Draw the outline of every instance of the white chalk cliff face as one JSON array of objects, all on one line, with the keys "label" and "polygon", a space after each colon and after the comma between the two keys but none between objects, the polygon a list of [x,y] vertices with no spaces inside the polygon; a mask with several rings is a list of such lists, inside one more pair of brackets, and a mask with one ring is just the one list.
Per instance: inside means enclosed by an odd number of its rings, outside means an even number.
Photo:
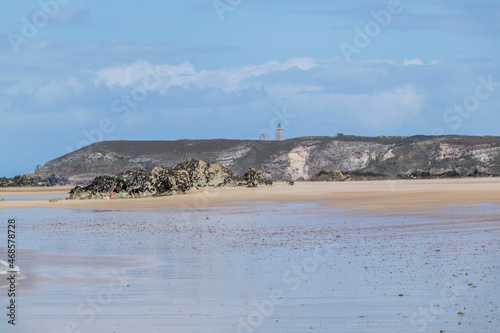
[{"label": "white chalk cliff face", "polygon": [[[322,170],[337,170],[348,171],[355,170],[366,167],[370,162],[382,156],[387,153],[389,146],[375,143],[357,142],[332,142],[324,143],[314,140],[304,140],[301,145],[296,146],[284,154],[278,154],[268,161],[264,163],[263,168],[268,173],[279,179],[294,179],[301,178],[308,179],[314,174]],[[385,158],[388,159],[395,156],[390,152]]]},{"label": "white chalk cliff face", "polygon": [[389,149],[381,158],[382,163],[383,162],[392,158],[396,156],[395,155],[393,151],[393,149]]},{"label": "white chalk cliff face", "polygon": [[439,150],[437,153],[436,161],[441,161],[445,159],[458,159],[466,157],[469,157],[478,161],[482,162],[487,163],[491,161],[500,155],[500,147],[493,147],[490,145],[478,145],[470,146],[456,145],[441,143],[439,146]]},{"label": "white chalk cliff face", "polygon": [[309,179],[309,168],[307,164],[310,153],[309,154],[310,147],[306,148],[302,146],[298,146],[288,153],[288,159],[289,165],[286,172],[290,179],[296,179],[301,177],[305,179]]}]

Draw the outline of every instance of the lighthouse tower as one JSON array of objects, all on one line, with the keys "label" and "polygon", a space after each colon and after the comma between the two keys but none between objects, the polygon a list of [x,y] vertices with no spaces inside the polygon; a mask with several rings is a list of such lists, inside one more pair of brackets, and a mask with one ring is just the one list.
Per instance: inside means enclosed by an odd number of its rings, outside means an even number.
[{"label": "lighthouse tower", "polygon": [[277,128],[276,131],[276,141],[282,141],[283,139],[283,128],[281,127],[281,123],[279,123]]}]

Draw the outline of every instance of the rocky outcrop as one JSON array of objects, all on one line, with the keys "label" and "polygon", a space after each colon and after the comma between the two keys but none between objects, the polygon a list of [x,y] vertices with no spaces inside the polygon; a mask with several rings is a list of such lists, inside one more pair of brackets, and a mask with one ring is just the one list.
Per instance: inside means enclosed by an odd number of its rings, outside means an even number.
[{"label": "rocky outcrop", "polygon": [[209,163],[196,159],[190,159],[187,161],[179,164],[172,169],[167,169],[160,166],[156,167],[150,172],[144,170],[130,171],[121,173],[116,176],[98,176],[87,186],[77,186],[70,191],[69,195],[69,199],[75,199],[118,198],[132,198],[156,196],[167,196],[177,194],[181,194],[191,189],[196,189],[204,187],[227,187],[248,185],[249,183],[257,185],[261,184],[272,185],[272,182],[266,179],[253,168],[251,172],[247,172],[244,177],[238,177],[228,169],[217,163]]},{"label": "rocky outcrop", "polygon": [[64,185],[68,183],[68,181],[65,177],[52,174],[45,178],[43,178],[29,174],[24,175],[19,175],[12,178],[0,178],[0,188],[3,187],[39,187],[59,185]]},{"label": "rocky outcrop", "polygon": [[174,169],[177,179],[184,179],[186,186],[198,188],[201,187],[218,187],[233,186],[237,184],[240,180],[234,173],[227,168],[217,163],[206,163],[200,160],[192,158],[185,162],[177,165]]},{"label": "rocky outcrop", "polygon": [[492,174],[485,168],[475,166],[477,167],[467,168],[462,167],[452,168],[438,168],[422,169],[410,170],[403,174],[398,175],[398,179],[425,179],[448,178],[454,178],[477,177],[500,176],[500,174]]},{"label": "rocky outcrop", "polygon": [[36,176],[35,179],[37,180],[38,184],[42,184],[42,186],[48,186],[65,185],[69,184],[69,182],[67,178],[61,175],[51,174],[50,173],[47,177],[43,178]]},{"label": "rocky outcrop", "polygon": [[260,185],[264,185],[269,186],[273,185],[272,181],[264,177],[262,173],[256,171],[256,169],[252,167],[253,168],[249,168],[243,176],[243,178],[246,183],[247,187],[256,187]]},{"label": "rocky outcrop", "polygon": [[330,171],[330,172],[322,170],[317,174],[312,177],[311,178],[312,181],[329,181],[327,182],[336,181],[347,181],[352,179],[349,175],[344,175],[342,172],[338,171]]},{"label": "rocky outcrop", "polygon": [[0,178],[0,187],[32,187],[39,186],[38,183],[35,178],[29,175],[19,175],[12,178]]}]

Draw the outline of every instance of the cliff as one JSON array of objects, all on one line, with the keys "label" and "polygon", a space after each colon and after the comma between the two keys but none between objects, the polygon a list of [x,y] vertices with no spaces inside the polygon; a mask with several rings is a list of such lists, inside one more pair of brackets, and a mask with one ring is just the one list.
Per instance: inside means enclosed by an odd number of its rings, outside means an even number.
[{"label": "cliff", "polygon": [[268,177],[275,180],[294,179],[310,179],[321,172],[342,171],[352,174],[383,175],[390,178],[462,177],[500,175],[500,137],[437,136],[389,137],[363,137],[340,135],[334,137],[305,137],[279,141],[225,140],[133,141],[110,141],[96,143],[48,162],[44,165],[36,168],[35,177],[46,178],[55,174],[74,183],[86,183],[100,175],[115,175],[128,170],[145,170],[150,171],[157,166],[171,168],[180,163],[191,158],[218,163],[237,174],[242,174],[250,167],[254,167]]}]

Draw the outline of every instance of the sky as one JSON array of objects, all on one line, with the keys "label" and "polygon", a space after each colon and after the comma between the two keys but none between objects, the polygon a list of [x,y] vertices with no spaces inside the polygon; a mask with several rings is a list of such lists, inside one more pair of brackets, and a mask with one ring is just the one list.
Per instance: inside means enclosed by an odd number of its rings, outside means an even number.
[{"label": "sky", "polygon": [[271,140],[277,124],[282,123],[285,139],[304,136],[332,136],[338,133],[368,136],[387,135],[500,135],[500,0],[233,0],[148,0],[136,1],[100,0],[0,0],[0,177],[34,172],[36,166],[92,143],[105,140],[163,140],[223,138],[234,139],[257,139],[262,132]]}]

